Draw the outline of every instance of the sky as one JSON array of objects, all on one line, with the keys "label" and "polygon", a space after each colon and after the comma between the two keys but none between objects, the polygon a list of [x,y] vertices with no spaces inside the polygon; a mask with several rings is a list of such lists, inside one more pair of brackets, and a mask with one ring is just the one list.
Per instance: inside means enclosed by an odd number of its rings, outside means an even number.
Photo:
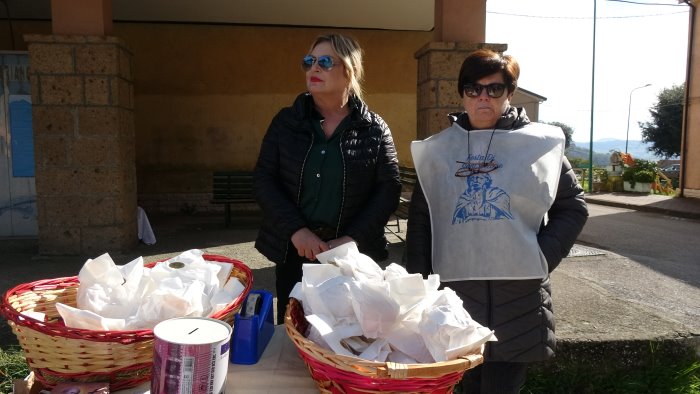
[{"label": "sky", "polygon": [[[487,0],[486,43],[508,43],[506,53],[515,57],[522,68],[518,86],[547,98],[540,106],[539,122],[562,122],[574,128],[573,141],[589,143],[591,134],[591,108],[593,108],[593,141],[605,139],[626,139],[629,116],[629,141],[642,140],[638,123],[651,121],[649,109],[658,103],[658,95],[664,89],[685,82],[689,20],[689,7],[674,0],[627,0],[623,1],[601,0]],[[594,4],[595,8],[595,69],[593,59]],[[591,95],[593,85],[595,94]]]}]

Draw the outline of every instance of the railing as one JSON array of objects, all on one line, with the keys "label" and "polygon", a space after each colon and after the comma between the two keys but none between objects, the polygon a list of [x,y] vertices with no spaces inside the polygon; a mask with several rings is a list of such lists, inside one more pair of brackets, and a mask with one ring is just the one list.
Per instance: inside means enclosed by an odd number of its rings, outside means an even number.
[{"label": "railing", "polygon": [[[609,191],[608,178],[608,173],[606,169],[602,168],[593,168],[593,187],[591,190],[594,192],[605,191]],[[577,179],[582,186],[584,190],[589,191],[588,184],[588,168],[574,168]]]},{"label": "railing", "polygon": [[656,173],[655,180],[652,184],[652,191],[657,192],[660,194],[669,195],[675,195],[675,190],[672,179],[667,176],[663,173],[657,169]]},{"label": "railing", "polygon": [[[593,168],[593,192],[606,191],[621,191],[622,185],[616,185],[616,182],[621,182],[621,178],[609,176],[607,170],[602,168]],[[655,170],[655,179],[651,186],[652,193],[674,196],[676,192],[673,180],[659,170]],[[585,191],[589,191],[588,184],[588,168],[573,168],[579,182]]]}]

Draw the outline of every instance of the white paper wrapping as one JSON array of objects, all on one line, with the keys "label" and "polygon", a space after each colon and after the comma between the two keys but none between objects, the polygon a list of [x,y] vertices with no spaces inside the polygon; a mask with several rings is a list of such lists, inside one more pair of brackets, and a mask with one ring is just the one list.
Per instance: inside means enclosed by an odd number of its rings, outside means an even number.
[{"label": "white paper wrapping", "polygon": [[245,287],[237,278],[228,278],[233,267],[229,264],[225,264],[205,261],[201,250],[193,249],[158,264],[151,268],[144,267],[142,257],[138,258],[123,266],[117,266],[107,254],[86,261],[78,276],[79,282],[76,303],[77,309],[57,302],[57,308],[67,326],[77,328],[97,330],[132,330],[153,328],[157,323],[170,318],[190,316],[194,317],[207,316],[222,309],[240,295]]},{"label": "white paper wrapping", "polygon": [[438,275],[432,275],[424,280],[421,275],[409,274],[402,265],[392,264],[383,269],[367,256],[360,253],[355,243],[347,243],[316,256],[322,264],[304,264],[303,269],[303,278],[295,287],[290,296],[301,300],[310,329],[307,337],[319,345],[342,355],[353,356],[377,362],[392,361],[406,363],[428,363],[454,359],[472,352],[488,340],[496,340],[494,332],[472,320],[458,296],[449,288],[438,290],[441,281]]}]

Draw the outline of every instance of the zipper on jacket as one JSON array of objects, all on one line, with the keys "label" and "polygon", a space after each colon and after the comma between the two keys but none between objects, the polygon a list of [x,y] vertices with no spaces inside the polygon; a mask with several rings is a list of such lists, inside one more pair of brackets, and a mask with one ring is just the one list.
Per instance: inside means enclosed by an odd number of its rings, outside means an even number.
[{"label": "zipper on jacket", "polygon": [[368,121],[362,117],[358,120],[351,121],[349,125],[345,129],[341,131],[339,146],[342,161],[343,165],[343,175],[342,190],[340,211],[336,228],[336,237],[338,237],[339,231],[341,226],[343,215],[344,205],[346,194],[347,179],[346,162],[345,153],[343,147],[343,142],[346,136],[348,130],[353,129],[357,129],[364,126],[371,127],[372,125],[372,121]]},{"label": "zipper on jacket", "polygon": [[[493,292],[492,285],[492,281],[486,280],[487,291],[487,295],[486,306],[488,309],[488,314],[487,318],[486,327],[492,329],[493,315],[493,309],[492,302],[493,298],[492,294]],[[490,354],[490,350],[492,342],[487,342],[485,348],[484,353],[489,352]]]},{"label": "zipper on jacket", "polygon": [[372,126],[372,122],[364,119],[360,113],[360,120],[351,120],[348,126],[340,132],[339,145],[343,167],[343,171],[342,178],[343,176],[342,187],[341,204],[335,234],[337,239],[341,225],[343,216],[344,205],[346,194],[347,174],[345,153],[343,147],[343,142],[346,136],[348,130],[352,129],[356,129],[363,126],[366,122],[368,127]]},{"label": "zipper on jacket", "polygon": [[336,238],[338,237],[339,231],[341,225],[343,214],[345,197],[346,195],[346,172],[347,174],[346,168],[345,153],[344,155],[343,142],[348,128],[342,130],[340,136],[338,145],[340,150],[341,155],[343,172],[342,175],[342,188],[341,201],[338,219],[336,227],[335,234]]},{"label": "zipper on jacket", "polygon": [[[315,137],[314,133],[312,131],[311,136],[311,142],[308,148],[303,160],[302,165],[299,176],[298,185],[296,204],[298,208],[299,206],[301,197],[301,193],[303,178],[304,169],[309,155],[314,143]],[[292,241],[290,240],[286,242],[285,251],[283,261],[283,263],[287,264],[287,257],[289,249],[289,243]]]},{"label": "zipper on jacket", "polygon": [[492,303],[493,296],[492,295],[493,291],[492,286],[492,282],[490,281],[486,281],[487,287],[487,306],[489,311],[488,315],[488,319],[487,326],[491,327],[493,320],[493,308],[494,310]]}]

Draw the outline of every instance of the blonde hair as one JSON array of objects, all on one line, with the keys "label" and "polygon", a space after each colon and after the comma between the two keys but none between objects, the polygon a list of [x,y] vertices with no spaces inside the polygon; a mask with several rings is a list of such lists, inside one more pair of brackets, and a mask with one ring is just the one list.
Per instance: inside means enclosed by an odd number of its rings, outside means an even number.
[{"label": "blonde hair", "polygon": [[361,84],[364,72],[362,62],[363,53],[359,44],[354,38],[339,34],[328,34],[317,37],[311,46],[311,52],[318,45],[324,42],[328,42],[339,57],[343,64],[345,71],[345,75],[350,84],[349,91],[362,100],[362,88]]}]

